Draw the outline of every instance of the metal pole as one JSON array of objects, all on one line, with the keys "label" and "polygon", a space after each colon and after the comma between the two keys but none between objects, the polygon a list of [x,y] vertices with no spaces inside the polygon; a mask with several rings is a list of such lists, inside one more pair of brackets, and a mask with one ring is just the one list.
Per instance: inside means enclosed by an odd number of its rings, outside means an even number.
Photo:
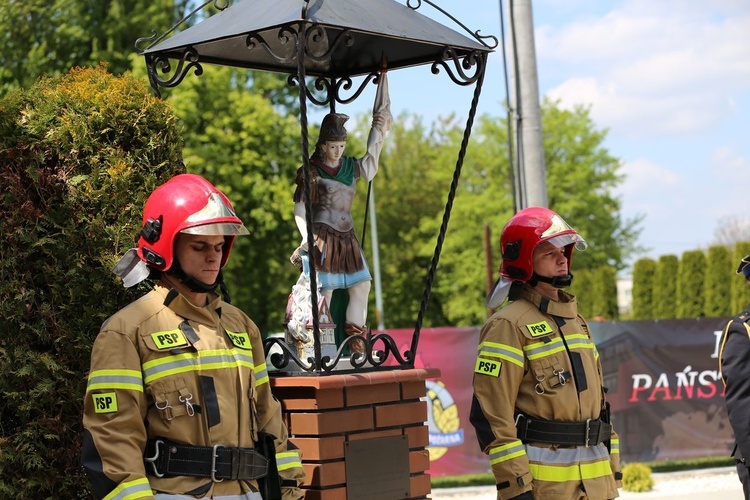
[{"label": "metal pole", "polygon": [[369,210],[372,242],[371,245],[373,257],[373,275],[375,287],[376,311],[376,317],[379,332],[385,330],[383,310],[382,292],[382,288],[380,272],[379,249],[377,227],[375,205],[375,194],[374,183],[372,183],[369,201]]},{"label": "metal pole", "polygon": [[517,79],[517,96],[518,103],[516,107],[520,123],[516,132],[521,135],[519,157],[522,161],[521,165],[526,196],[523,197],[522,209],[529,206],[548,206],[544,155],[535,49],[531,0],[510,0],[510,14],[514,45],[515,67],[517,71],[514,75]]}]

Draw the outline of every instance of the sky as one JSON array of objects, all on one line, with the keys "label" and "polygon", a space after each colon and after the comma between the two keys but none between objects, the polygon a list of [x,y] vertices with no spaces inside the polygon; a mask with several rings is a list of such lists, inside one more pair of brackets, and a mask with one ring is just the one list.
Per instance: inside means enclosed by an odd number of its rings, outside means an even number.
[{"label": "sky", "polygon": [[[603,146],[621,162],[622,184],[613,192],[621,201],[621,215],[626,219],[643,216],[638,244],[649,250],[630,259],[677,255],[689,250],[704,249],[717,241],[719,228],[738,226],[750,228],[750,0],[532,0],[540,98],[545,96],[558,101],[563,108],[586,105],[597,128],[609,131]],[[459,88],[444,74],[433,75],[426,66],[389,72],[389,86],[394,116],[401,112],[417,114],[427,122],[452,113],[464,119],[469,111],[473,88]],[[472,31],[501,37],[500,0],[433,0]],[[479,114],[506,116],[502,46],[491,53],[478,109]],[[424,2],[418,11],[458,31],[463,30]],[[351,112],[366,104],[364,94]]]}]

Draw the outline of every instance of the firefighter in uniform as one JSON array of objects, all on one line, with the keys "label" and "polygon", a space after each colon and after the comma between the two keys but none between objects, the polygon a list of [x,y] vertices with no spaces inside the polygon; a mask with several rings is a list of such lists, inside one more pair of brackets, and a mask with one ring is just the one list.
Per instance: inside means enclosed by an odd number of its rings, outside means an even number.
[{"label": "firefighter in uniform", "polygon": [[152,291],[107,319],[94,342],[84,404],[82,462],[95,497],[115,500],[204,498],[241,500],[301,499],[304,473],[299,452],[289,440],[279,404],[271,393],[262,340],[258,328],[244,313],[221,298],[217,288],[225,292],[221,272],[237,235],[249,234],[227,198],[208,181],[197,175],[181,174],[156,188],[146,202],[138,247],[127,252],[114,269],[128,288],[149,277],[157,280]]},{"label": "firefighter in uniform", "polygon": [[[732,454],[735,460],[739,478],[742,484],[745,499],[750,499],[750,476],[748,469],[750,454],[750,304],[746,310],[734,317],[727,325],[724,331],[720,351],[720,371],[725,388],[725,400],[729,418],[735,437],[735,446]],[[750,287],[750,254],[740,261],[737,273],[742,274]]]},{"label": "firefighter in uniform", "polygon": [[621,479],[619,459],[619,441],[609,421],[600,361],[586,323],[578,313],[575,296],[561,290],[571,284],[570,264],[574,247],[583,250],[587,245],[580,235],[553,211],[539,207],[530,207],[519,212],[505,225],[501,237],[502,262],[500,276],[488,298],[488,307],[496,309],[508,299],[508,303],[488,319],[481,332],[473,381],[474,394],[470,417],[483,452],[487,454],[496,480],[498,499],[548,500],[609,499],[617,497]]}]

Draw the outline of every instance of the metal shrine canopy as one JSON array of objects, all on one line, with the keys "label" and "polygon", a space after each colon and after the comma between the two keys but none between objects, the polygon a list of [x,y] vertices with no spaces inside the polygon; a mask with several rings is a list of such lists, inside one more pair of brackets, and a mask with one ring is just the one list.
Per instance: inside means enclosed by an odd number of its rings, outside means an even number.
[{"label": "metal shrine canopy", "polygon": [[[298,46],[304,46],[304,71],[309,76],[335,78],[359,76],[379,71],[385,59],[389,70],[431,63],[442,64],[456,83],[466,85],[475,82],[480,65],[475,59],[481,54],[491,52],[498,44],[497,37],[474,34],[446,12],[427,0],[408,0],[406,5],[390,0],[239,0],[227,7],[226,0],[208,0],[194,12],[212,2],[220,12],[164,40],[177,26],[160,37],[143,38],[136,45],[151,41],[149,46],[139,52],[146,57],[152,86],[173,87],[180,83],[189,69],[194,67],[199,75],[202,63],[295,74],[298,73]],[[462,27],[472,38],[459,33],[418,12],[423,3],[431,5]],[[171,72],[170,59],[180,61],[173,75],[167,78],[159,78],[156,69],[165,74]],[[442,62],[450,60],[454,62],[453,70]]]},{"label": "metal shrine canopy", "polygon": [[[455,18],[429,0],[407,0],[405,5],[393,0],[237,0],[230,5],[228,0],[206,0],[163,35],[139,39],[135,46],[145,58],[150,82],[156,95],[160,95],[158,87],[177,87],[191,70],[197,75],[202,74],[202,63],[285,73],[291,86],[299,83],[301,144],[309,248],[314,248],[310,186],[306,106],[307,98],[318,105],[329,104],[333,112],[336,102],[348,103],[356,99],[369,82],[377,83],[379,92],[388,85],[383,71],[429,64],[434,75],[443,69],[455,84],[466,86],[475,84],[474,93],[434,253],[428,273],[410,348],[402,354],[392,338],[385,333],[348,338],[333,358],[321,355],[320,327],[317,307],[312,307],[314,356],[302,361],[281,339],[269,338],[263,343],[267,353],[274,348],[282,352],[270,355],[273,367],[283,369],[292,361],[304,372],[331,373],[355,338],[361,338],[367,347],[365,355],[352,355],[349,360],[352,370],[369,367],[393,369],[393,363],[386,364],[391,355],[399,367],[414,367],[420,331],[435,275],[482,86],[488,55],[498,44],[498,38],[472,32]],[[424,5],[428,5],[450,19],[470,36],[461,34],[416,11]],[[199,11],[211,3],[219,12],[182,31],[177,29]],[[310,270],[311,303],[317,304],[316,271],[311,259]],[[349,98],[342,99],[340,90],[350,91],[353,77],[364,76],[364,80]],[[315,77],[315,88],[325,94],[322,99],[308,89],[307,76]]]}]

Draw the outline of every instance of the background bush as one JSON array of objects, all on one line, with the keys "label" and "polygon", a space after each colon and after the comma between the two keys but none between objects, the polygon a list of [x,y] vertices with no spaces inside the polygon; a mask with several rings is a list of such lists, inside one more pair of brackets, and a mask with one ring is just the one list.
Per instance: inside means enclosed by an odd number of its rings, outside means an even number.
[{"label": "background bush", "polygon": [[0,461],[0,498],[86,498],[85,482],[79,466],[82,404],[92,342],[105,318],[141,294],[143,289],[125,290],[110,270],[120,256],[135,244],[145,200],[154,187],[184,170],[181,157],[182,145],[175,118],[165,103],[151,97],[145,82],[126,75],[115,78],[103,68],[76,69],[58,78],[42,80],[27,90],[15,90],[0,100],[0,200],[0,276],[4,286],[0,290]]},{"label": "background bush", "polygon": [[651,473],[651,468],[644,464],[638,463],[626,464],[622,469],[623,475],[623,491],[640,492],[646,492],[653,489],[654,482]]}]

